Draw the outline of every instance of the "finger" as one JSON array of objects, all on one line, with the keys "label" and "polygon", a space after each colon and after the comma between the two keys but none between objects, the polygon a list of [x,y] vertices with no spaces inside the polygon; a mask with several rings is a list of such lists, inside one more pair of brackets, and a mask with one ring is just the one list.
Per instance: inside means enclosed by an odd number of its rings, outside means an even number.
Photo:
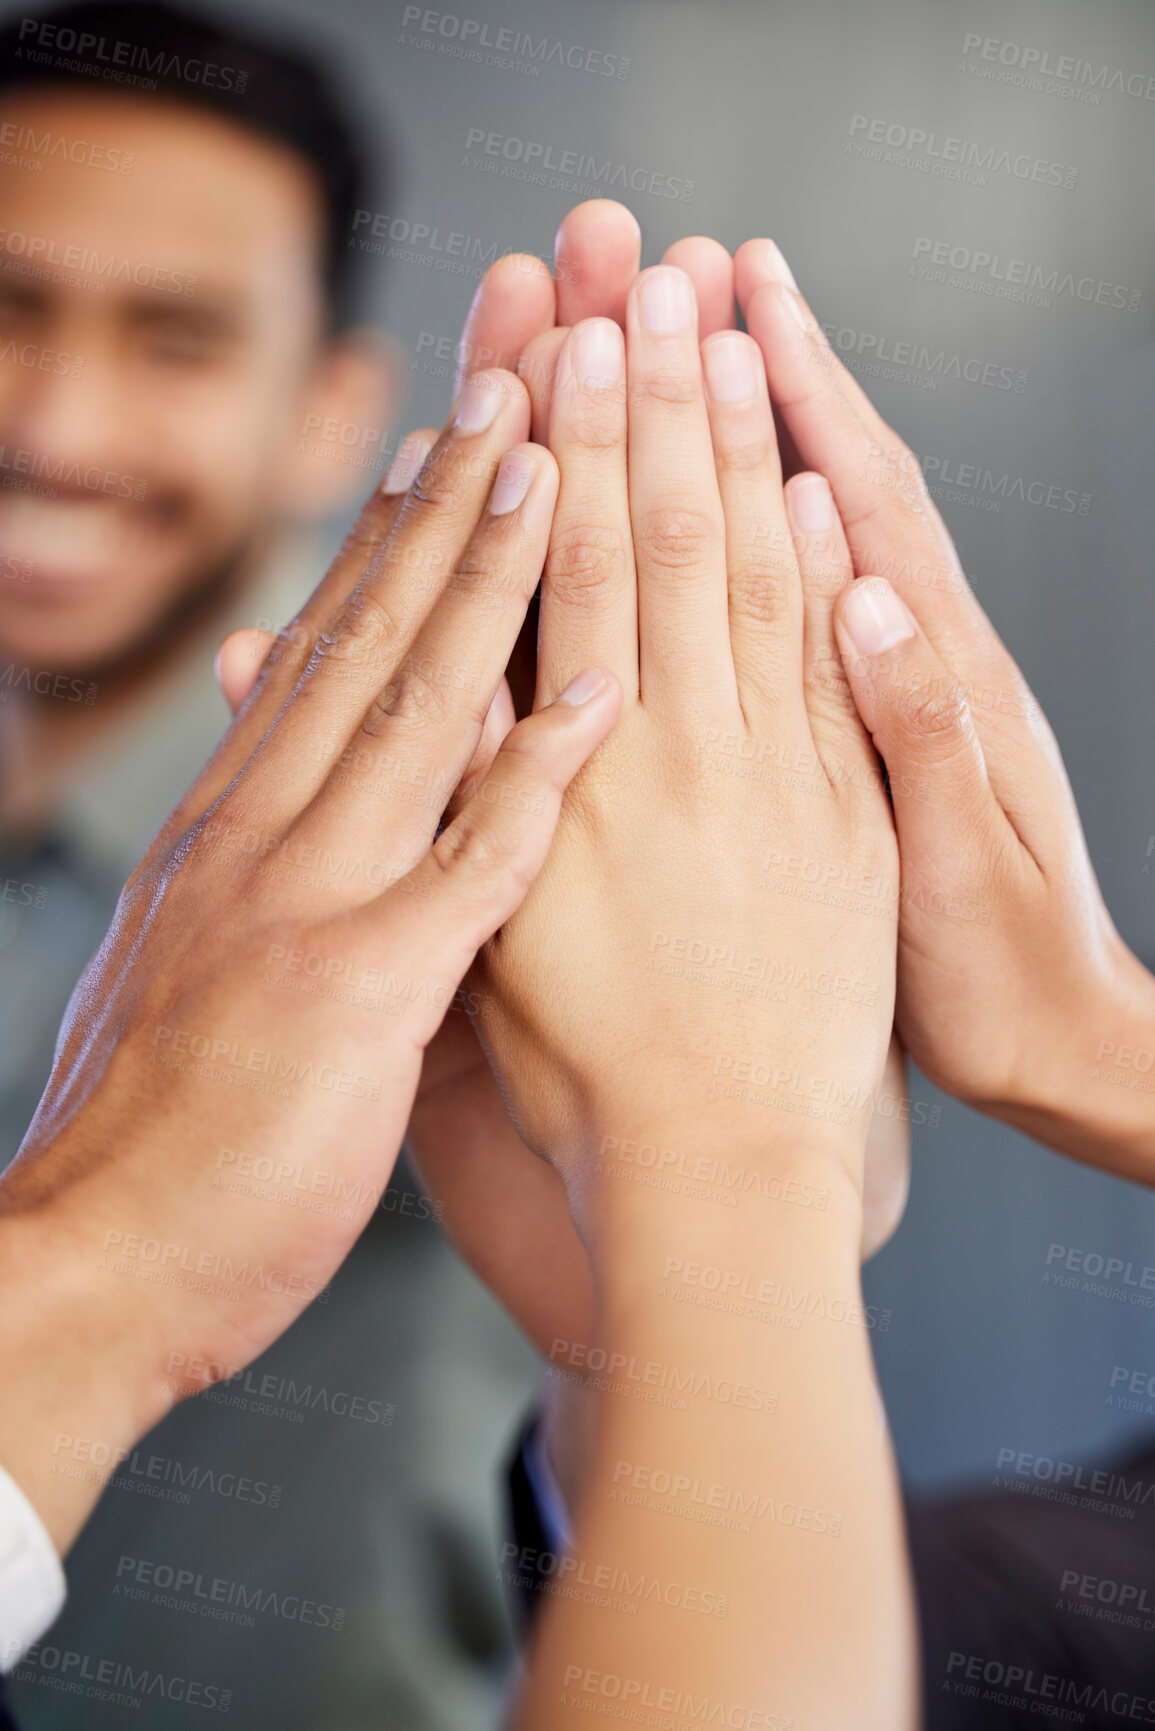
[{"label": "finger", "polygon": [[735,325],[733,260],[724,246],[708,237],[695,236],[685,238],[672,244],[663,256],[662,263],[684,270],[693,283],[698,305],[699,338],[703,341],[718,331],[733,329]]},{"label": "finger", "polygon": [[381,547],[399,516],[403,500],[402,477],[417,473],[436,438],[435,431],[423,429],[409,435],[401,444],[384,482],[370,496],[322,580],[298,613],[274,638],[238,704],[233,724],[203,771],[180,802],[145,858],[150,859],[204,814],[247,763],[291,693],[309,661],[325,623],[352,590]]},{"label": "finger", "polygon": [[762,732],[769,717],[780,727],[788,718],[804,723],[800,672],[803,641],[802,587],[784,501],[772,414],[760,352],[750,336],[733,331],[715,335],[701,346],[715,465],[725,521],[730,637],[740,700],[749,727]]},{"label": "finger", "polygon": [[[903,915],[929,902],[929,918],[958,886],[952,874],[965,871],[968,858],[996,862],[1016,839],[990,788],[984,756],[969,706],[959,682],[944,665],[903,600],[883,577],[868,577],[846,586],[835,602],[835,636],[857,708],[887,768],[902,863]],[[992,893],[998,872],[992,874],[985,893]]]},{"label": "finger", "polygon": [[534,338],[527,346],[518,362],[517,371],[530,394],[532,409],[531,435],[535,443],[548,445],[550,441],[550,416],[554,390],[557,359],[567,336],[569,327],[556,326]]},{"label": "finger", "polygon": [[215,661],[214,670],[219,686],[234,718],[255,684],[259,671],[276,639],[274,633],[258,629],[244,628],[230,633],[222,642]]},{"label": "finger", "polygon": [[517,724],[505,741],[484,784],[416,867],[363,912],[376,916],[381,943],[394,968],[410,966],[430,983],[431,991],[412,1004],[409,1032],[420,1046],[427,1044],[479,947],[517,910],[544,862],[557,825],[564,791],[578,770],[609,732],[620,711],[621,689],[612,674],[587,669],[549,706]]},{"label": "finger", "polygon": [[738,696],[729,639],[728,600],[725,583],[725,531],[704,392],[693,288],[684,272],[662,265],[642,274],[631,291],[627,313],[628,382],[629,386],[628,478],[638,589],[640,684],[642,696],[691,718],[706,704],[715,712],[724,704],[737,716]]},{"label": "finger", "polygon": [[477,751],[485,723],[544,562],[558,486],[557,465],[549,452],[528,443],[505,453],[486,508],[452,579],[391,678],[375,695],[337,768],[291,831],[295,847],[323,845],[332,853],[378,861],[387,856],[394,874],[407,869],[427,849],[454,790]]},{"label": "finger", "polygon": [[[436,429],[420,429],[404,437],[379,489],[370,497],[324,578],[291,623],[280,635],[246,627],[226,637],[218,654],[216,672],[224,694],[235,716],[260,684],[260,707],[245,732],[253,734],[276,715],[312,650],[322,625],[354,586],[383,543],[399,515],[405,492],[415,479],[437,439]],[[243,748],[238,740],[232,748],[235,757]]]},{"label": "finger", "polygon": [[558,230],[555,246],[555,269],[557,289],[557,324],[570,327],[586,317],[608,317],[624,327],[627,295],[640,267],[641,231],[636,219],[627,207],[615,201],[598,199],[585,202],[568,213]]},{"label": "finger", "polygon": [[627,461],[627,423],[624,338],[618,325],[606,318],[579,323],[564,344],[559,359],[551,425],[551,443],[563,480],[550,539],[542,591],[538,657],[538,702],[548,702],[583,666],[596,665],[613,670],[630,702],[637,694],[637,598],[632,547]]},{"label": "finger", "polygon": [[471,760],[460,780],[446,809],[446,814],[451,820],[468,803],[489,772],[497,752],[506,737],[516,723],[514,704],[508,681],[503,677],[487,712],[478,743]]},{"label": "finger", "polygon": [[[856,572],[882,573],[894,582],[938,649],[961,674],[981,675],[1002,648],[968,585],[950,537],[930,499],[917,458],[881,420],[824,339],[803,299],[787,284],[763,282],[749,293],[744,304],[748,326],[763,352],[771,394],[806,465],[829,479],[852,551]],[[740,294],[753,278],[739,265]]]},{"label": "finger", "polygon": [[[743,243],[734,256],[735,291],[744,314],[756,289],[768,285],[784,285],[801,298],[793,273],[777,245],[770,239],[753,239]],[[879,435],[889,430],[865,392],[836,354],[831,349],[831,375],[836,386],[864,420]],[[811,315],[817,341],[827,346],[824,332]]]},{"label": "finger", "polygon": [[[454,414],[405,498],[389,534],[354,589],[329,618],[303,675],[248,767],[238,794],[242,818],[250,806],[270,833],[281,833],[315,797],[374,709],[380,693],[388,696],[422,626],[457,571],[488,498],[501,459],[527,432],[530,406],[523,386],[510,373],[486,372],[471,377]],[[405,686],[411,694],[421,683],[416,678]]]},{"label": "finger", "polygon": [[553,327],[556,317],[556,300],[553,280],[545,263],[530,254],[507,254],[488,269],[477,290],[468,313],[458,351],[458,362],[454,392],[455,400],[472,372],[494,369],[516,370],[518,358],[528,343],[541,332]]},{"label": "finger", "polygon": [[801,575],[805,618],[802,675],[812,739],[833,784],[860,786],[876,791],[881,783],[880,765],[867,731],[859,715],[834,634],[834,608],[840,594],[854,580],[851,556],[828,482],[821,476],[806,472],[786,484],[785,499]]}]

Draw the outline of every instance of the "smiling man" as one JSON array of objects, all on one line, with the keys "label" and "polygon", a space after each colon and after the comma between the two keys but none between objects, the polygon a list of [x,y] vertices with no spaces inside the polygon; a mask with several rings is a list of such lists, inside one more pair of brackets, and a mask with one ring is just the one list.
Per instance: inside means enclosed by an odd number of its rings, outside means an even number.
[{"label": "smiling man", "polygon": [[[349,123],[350,96],[301,55],[163,6],[93,3],[13,21],[0,35],[0,1167],[15,1153],[48,1075],[60,1016],[141,852],[222,735],[227,713],[212,675],[215,648],[230,628],[287,621],[313,584],[314,524],[346,513],[384,462],[391,371],[382,335],[358,325],[353,216],[370,198],[364,147]],[[333,1291],[259,1366],[169,1418],[145,1451],[168,1462],[159,1484],[126,1467],[70,1563],[71,1601],[57,1634],[64,1649],[231,1683],[255,1670],[269,1724],[361,1723],[363,1714],[416,1727],[469,1724],[497,1698],[509,1649],[487,1541],[497,1520],[494,1460],[532,1381],[529,1353],[452,1257],[415,1182],[399,1176]],[[329,1623],[269,1611],[253,1621],[185,1614],[138,1584],[191,1571],[273,1604],[329,1606]],[[19,1685],[22,1722],[93,1728],[119,1723],[117,1707]],[[280,1487],[279,1502],[200,1493],[187,1508],[170,1487],[194,1467],[218,1484]],[[160,1703],[149,1716],[162,1731],[183,1709]]]}]

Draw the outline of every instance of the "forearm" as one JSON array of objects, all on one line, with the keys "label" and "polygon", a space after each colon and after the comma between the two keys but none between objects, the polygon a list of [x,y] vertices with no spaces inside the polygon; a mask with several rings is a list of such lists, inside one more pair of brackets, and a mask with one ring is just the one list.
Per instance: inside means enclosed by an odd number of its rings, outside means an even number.
[{"label": "forearm", "polygon": [[604,1703],[679,1716],[686,1696],[720,1702],[736,1724],[899,1728],[915,1724],[915,1637],[897,1481],[875,1385],[858,1269],[861,1200],[839,1165],[792,1155],[784,1177],[827,1198],[824,1208],[770,1201],[735,1218],[700,1203],[664,1197],[620,1220],[622,1238],[604,1247],[598,1343],[586,1356],[596,1414],[592,1457],[577,1513],[575,1551],[566,1580],[583,1590],[556,1594],[543,1616],[520,1725],[552,1728]]}]

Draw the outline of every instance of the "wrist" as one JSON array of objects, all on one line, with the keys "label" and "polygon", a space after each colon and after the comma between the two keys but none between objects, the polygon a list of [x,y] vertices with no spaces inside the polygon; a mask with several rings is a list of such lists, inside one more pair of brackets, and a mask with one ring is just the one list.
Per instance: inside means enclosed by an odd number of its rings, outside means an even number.
[{"label": "wrist", "polygon": [[1139,1182],[1155,1186],[1155,979],[1120,940],[1109,971],[1070,1009],[1070,1032],[1041,1052],[1017,1098],[1000,1109],[997,1114],[1043,1143],[1082,1161]]},{"label": "wrist", "polygon": [[0,1343],[0,1384],[7,1394],[0,1413],[0,1461],[38,1511],[61,1556],[67,1551],[108,1479],[137,1439],[163,1416],[172,1402],[163,1380],[162,1331],[139,1290],[127,1298],[93,1272],[70,1227],[55,1218],[51,1208],[39,1207],[0,1217],[0,1300],[6,1324]]},{"label": "wrist", "polygon": [[619,1326],[670,1338],[689,1326],[690,1313],[754,1314],[773,1310],[794,1273],[821,1262],[829,1280],[849,1291],[858,1289],[862,1216],[861,1159],[846,1146],[836,1153],[828,1141],[814,1147],[793,1134],[759,1142],[755,1150],[729,1139],[721,1156],[717,1129],[696,1137],[683,1123],[677,1150],[657,1132],[636,1137],[600,1137],[583,1202],[583,1224],[603,1317],[613,1314]]}]

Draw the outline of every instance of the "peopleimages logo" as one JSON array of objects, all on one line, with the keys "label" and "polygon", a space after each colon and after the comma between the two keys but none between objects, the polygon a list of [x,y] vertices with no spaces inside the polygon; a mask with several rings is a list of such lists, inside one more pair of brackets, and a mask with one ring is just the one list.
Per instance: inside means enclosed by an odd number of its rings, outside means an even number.
[{"label": "peopleimages logo", "polygon": [[1143,291],[1086,276],[1076,279],[1073,273],[970,247],[924,237],[915,238],[909,274],[926,281],[971,288],[978,292],[1032,305],[1050,306],[1052,297],[1064,295],[1088,303],[1134,312],[1138,311]]},{"label": "peopleimages logo", "polygon": [[[542,65],[554,64],[572,70],[587,71],[604,77],[629,78],[630,58],[544,37],[537,41],[529,32],[410,4],[404,9],[400,42],[505,69],[523,71],[537,77]],[[406,38],[405,30],[415,24],[417,33]]]},{"label": "peopleimages logo", "polygon": [[[122,1554],[117,1565],[113,1594],[159,1604],[167,1608],[189,1609],[218,1620],[237,1621],[253,1627],[253,1611],[287,1620],[340,1631],[346,1615],[345,1608],[321,1604],[299,1594],[288,1594],[215,1577],[208,1579],[201,1572]],[[188,1593],[199,1605],[178,1597]]]},{"label": "peopleimages logo", "polygon": [[[952,1650],[945,1668],[952,1692],[965,1698],[1018,1707],[1021,1711],[1084,1724],[1088,1723],[1085,1713],[1073,1709],[1091,1709],[1121,1724],[1124,1720],[1155,1724],[1155,1701],[1123,1690],[1112,1691],[1102,1683],[1078,1682],[1064,1674],[1030,1669],[983,1655],[972,1655]],[[1096,1723],[1103,1724],[1109,1720],[1096,1716]],[[1064,1712],[1060,1704],[1065,1704],[1072,1710]]]},{"label": "peopleimages logo", "polygon": [[58,158],[79,166],[87,166],[111,172],[132,173],[135,160],[134,153],[82,139],[70,139],[50,131],[37,131],[30,126],[7,122],[0,125],[0,159],[12,166],[28,166],[42,171],[44,160]]},{"label": "peopleimages logo", "polygon": [[63,275],[57,279],[64,281],[73,276],[104,285],[105,292],[110,281],[122,281],[161,292],[191,296],[195,294],[197,278],[193,273],[172,270],[112,253],[105,255],[93,248],[77,245],[58,245],[56,240],[19,231],[0,230],[0,248],[7,258],[21,260],[21,265],[3,267],[14,274],[31,274],[45,281],[50,266]]},{"label": "peopleimages logo", "polygon": [[[878,377],[881,367],[889,368],[881,376],[907,382],[915,375],[927,375],[926,384],[933,390],[939,378],[949,378],[1022,394],[1026,389],[1027,375],[1025,370],[933,347],[914,339],[896,339],[826,321],[821,327],[831,345],[854,371],[865,371]],[[856,368],[855,360],[864,363]]]},{"label": "peopleimages logo", "polygon": [[[587,152],[495,132],[479,127],[469,127],[467,135],[463,165],[513,176],[529,182],[570,191],[586,186],[600,190],[600,196],[610,196],[611,188],[689,202],[694,195],[695,182],[655,170],[599,158]],[[474,147],[480,147],[481,157],[469,157]]]},{"label": "peopleimages logo", "polygon": [[172,1675],[111,1658],[103,1658],[39,1642],[30,1647],[12,1674],[22,1682],[44,1684],[66,1693],[140,1710],[143,1696],[154,1696],[187,1706],[228,1713],[233,1691],[200,1680]]},{"label": "peopleimages logo", "polygon": [[[1155,99],[1155,75],[1127,71],[1105,63],[1099,66],[1077,57],[1064,55],[1054,56],[1049,48],[1020,44],[970,32],[964,37],[962,70],[1021,84],[1025,87],[1050,93],[1083,92],[1085,100],[1097,103],[1104,91],[1150,101]],[[985,73],[983,62],[999,69],[999,73]]]},{"label": "peopleimages logo", "polygon": [[[247,71],[177,55],[160,48],[151,51],[142,45],[85,32],[33,18],[23,18],[20,24],[17,57],[40,63],[45,61],[66,66],[88,75],[109,78],[115,81],[138,82],[127,77],[128,71],[143,72],[153,80],[160,77],[192,83],[219,90],[240,93],[247,87]],[[32,42],[37,49],[51,51],[44,54],[32,52]],[[72,61],[61,61],[61,56],[76,56]]]},{"label": "peopleimages logo", "polygon": [[844,146],[844,151],[872,160],[913,168],[936,177],[962,179],[985,187],[989,173],[1003,173],[1022,180],[1070,189],[1076,185],[1079,171],[1072,166],[1018,152],[976,145],[973,141],[863,115],[852,115],[848,135],[857,142]]},{"label": "peopleimages logo", "polygon": [[0,443],[0,485],[18,487],[26,485],[13,477],[29,477],[28,488],[52,497],[55,488],[62,486],[102,493],[139,502],[147,496],[148,480],[91,465],[82,470],[77,462],[66,463],[63,457],[54,463],[41,453],[25,448],[12,448]]}]

